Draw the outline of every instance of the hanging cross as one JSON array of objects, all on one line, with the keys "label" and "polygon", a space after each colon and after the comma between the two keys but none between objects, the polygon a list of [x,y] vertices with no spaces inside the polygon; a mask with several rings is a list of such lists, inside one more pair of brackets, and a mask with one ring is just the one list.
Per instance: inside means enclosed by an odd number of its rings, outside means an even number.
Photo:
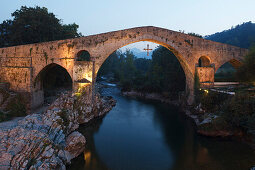
[{"label": "hanging cross", "polygon": [[147,51],[147,56],[149,56],[149,52],[153,49],[149,49],[149,44],[147,44],[147,49],[144,48],[145,51]]}]

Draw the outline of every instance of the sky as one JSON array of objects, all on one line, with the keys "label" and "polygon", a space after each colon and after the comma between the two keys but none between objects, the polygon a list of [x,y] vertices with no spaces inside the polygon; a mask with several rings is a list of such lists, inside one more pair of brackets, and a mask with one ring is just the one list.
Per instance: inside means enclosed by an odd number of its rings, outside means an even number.
[{"label": "sky", "polygon": [[194,32],[203,35],[208,35],[228,29],[235,25],[250,21],[255,22],[255,0],[125,0],[127,1],[119,0],[1,0],[0,13],[0,22],[7,19],[11,19],[11,13],[25,5],[31,7],[38,6],[48,8],[49,12],[53,12],[57,18],[62,19],[63,23],[66,24],[75,23],[79,25],[79,30],[84,36],[130,28],[142,26],[154,26],[168,29],[176,31],[183,30],[187,33],[190,32]]}]

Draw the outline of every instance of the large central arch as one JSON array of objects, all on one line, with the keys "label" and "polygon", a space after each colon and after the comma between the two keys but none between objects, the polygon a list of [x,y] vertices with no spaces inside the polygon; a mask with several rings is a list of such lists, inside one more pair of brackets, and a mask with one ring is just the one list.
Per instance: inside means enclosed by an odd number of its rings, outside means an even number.
[{"label": "large central arch", "polygon": [[192,70],[186,61],[181,51],[177,51],[179,50],[177,49],[163,41],[159,40],[160,38],[155,36],[155,37],[152,38],[149,34],[150,39],[149,37],[148,39],[148,35],[145,35],[141,37],[129,38],[127,41],[126,39],[122,41],[113,47],[111,46],[110,48],[106,49],[105,48],[105,53],[99,58],[103,58],[97,63],[96,70],[96,76],[100,68],[104,62],[112,53],[121,48],[130,44],[137,43],[137,42],[146,41],[155,43],[160,45],[166,48],[172,52],[176,56],[182,67],[184,71],[186,79],[186,86],[185,90],[186,92],[186,96],[188,97],[187,101],[190,105],[193,101],[194,85],[194,74]]}]

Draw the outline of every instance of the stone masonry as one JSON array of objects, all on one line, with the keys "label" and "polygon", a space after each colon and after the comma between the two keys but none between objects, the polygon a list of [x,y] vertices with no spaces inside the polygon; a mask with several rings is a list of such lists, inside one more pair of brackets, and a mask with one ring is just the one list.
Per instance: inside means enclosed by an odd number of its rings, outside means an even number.
[{"label": "stone masonry", "polygon": [[[225,44],[215,42],[192,36],[186,34],[152,26],[145,26],[95,35],[94,35],[71,39],[17,46],[5,48],[0,48],[0,82],[9,82],[11,90],[31,93],[31,108],[36,107],[40,105],[43,100],[43,90],[41,86],[40,73],[42,73],[45,67],[53,63],[57,64],[66,69],[73,81],[73,89],[76,90],[83,85],[80,80],[85,79],[89,80],[93,84],[97,73],[99,69],[108,56],[118,49],[129,44],[141,41],[148,41],[156,43],[165,47],[172,51],[175,54],[183,68],[186,78],[186,90],[187,100],[190,105],[193,101],[193,95],[194,77],[197,63],[201,56],[205,56],[209,59],[210,63],[214,67],[213,71],[216,72],[219,67],[225,63],[230,61],[235,66],[242,62],[243,57],[247,54],[248,50]],[[82,51],[88,51],[92,61],[76,61],[77,54]],[[202,74],[203,71],[203,67],[198,70],[204,77],[199,77],[205,81],[214,81],[213,77],[206,78],[207,74]],[[204,71],[208,72],[210,76],[214,76],[206,67]]]}]

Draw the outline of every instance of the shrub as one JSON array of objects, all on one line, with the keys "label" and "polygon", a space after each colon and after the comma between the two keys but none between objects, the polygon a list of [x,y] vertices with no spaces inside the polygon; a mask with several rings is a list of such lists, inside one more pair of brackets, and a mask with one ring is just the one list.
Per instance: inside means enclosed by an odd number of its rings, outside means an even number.
[{"label": "shrub", "polygon": [[246,122],[244,126],[244,128],[246,128],[248,133],[255,135],[255,112],[254,114],[248,117]]},{"label": "shrub", "polygon": [[8,111],[8,117],[10,118],[14,117],[18,117],[25,116],[26,114],[26,106],[25,101],[21,95],[19,94],[9,102],[6,108],[6,111]]},{"label": "shrub", "polygon": [[0,105],[3,104],[10,95],[9,94],[6,90],[0,88],[0,94],[2,94],[3,98],[2,104],[1,102]]},{"label": "shrub", "polygon": [[69,120],[67,111],[63,109],[62,111],[58,113],[58,117],[59,115],[63,121],[63,125],[66,127],[68,127],[70,122]]},{"label": "shrub", "polygon": [[244,62],[241,66],[242,67],[238,68],[237,73],[236,71],[236,76],[238,80],[243,82],[255,85],[255,46],[253,46],[250,50],[247,56],[245,57]]},{"label": "shrub", "polygon": [[220,107],[223,102],[227,100],[230,96],[228,94],[222,93],[211,91],[207,92],[205,91],[201,91],[199,95],[200,95],[200,101],[202,105],[202,108],[209,112],[214,112],[218,110],[219,110]]},{"label": "shrub", "polygon": [[6,115],[2,112],[0,110],[0,122],[6,121],[7,120]]},{"label": "shrub", "polygon": [[222,111],[221,116],[223,116],[225,120],[232,124],[232,126],[242,127],[246,127],[248,122],[253,120],[252,117],[255,113],[255,99],[254,97],[250,97],[248,94],[244,93],[242,94],[237,94],[233,97],[225,102],[222,106]]},{"label": "shrub", "polygon": [[232,129],[232,127],[224,118],[220,117],[217,118],[212,120],[214,121],[210,122],[212,123],[208,123],[200,125],[199,128],[200,130],[209,131],[213,131],[228,130]]}]

